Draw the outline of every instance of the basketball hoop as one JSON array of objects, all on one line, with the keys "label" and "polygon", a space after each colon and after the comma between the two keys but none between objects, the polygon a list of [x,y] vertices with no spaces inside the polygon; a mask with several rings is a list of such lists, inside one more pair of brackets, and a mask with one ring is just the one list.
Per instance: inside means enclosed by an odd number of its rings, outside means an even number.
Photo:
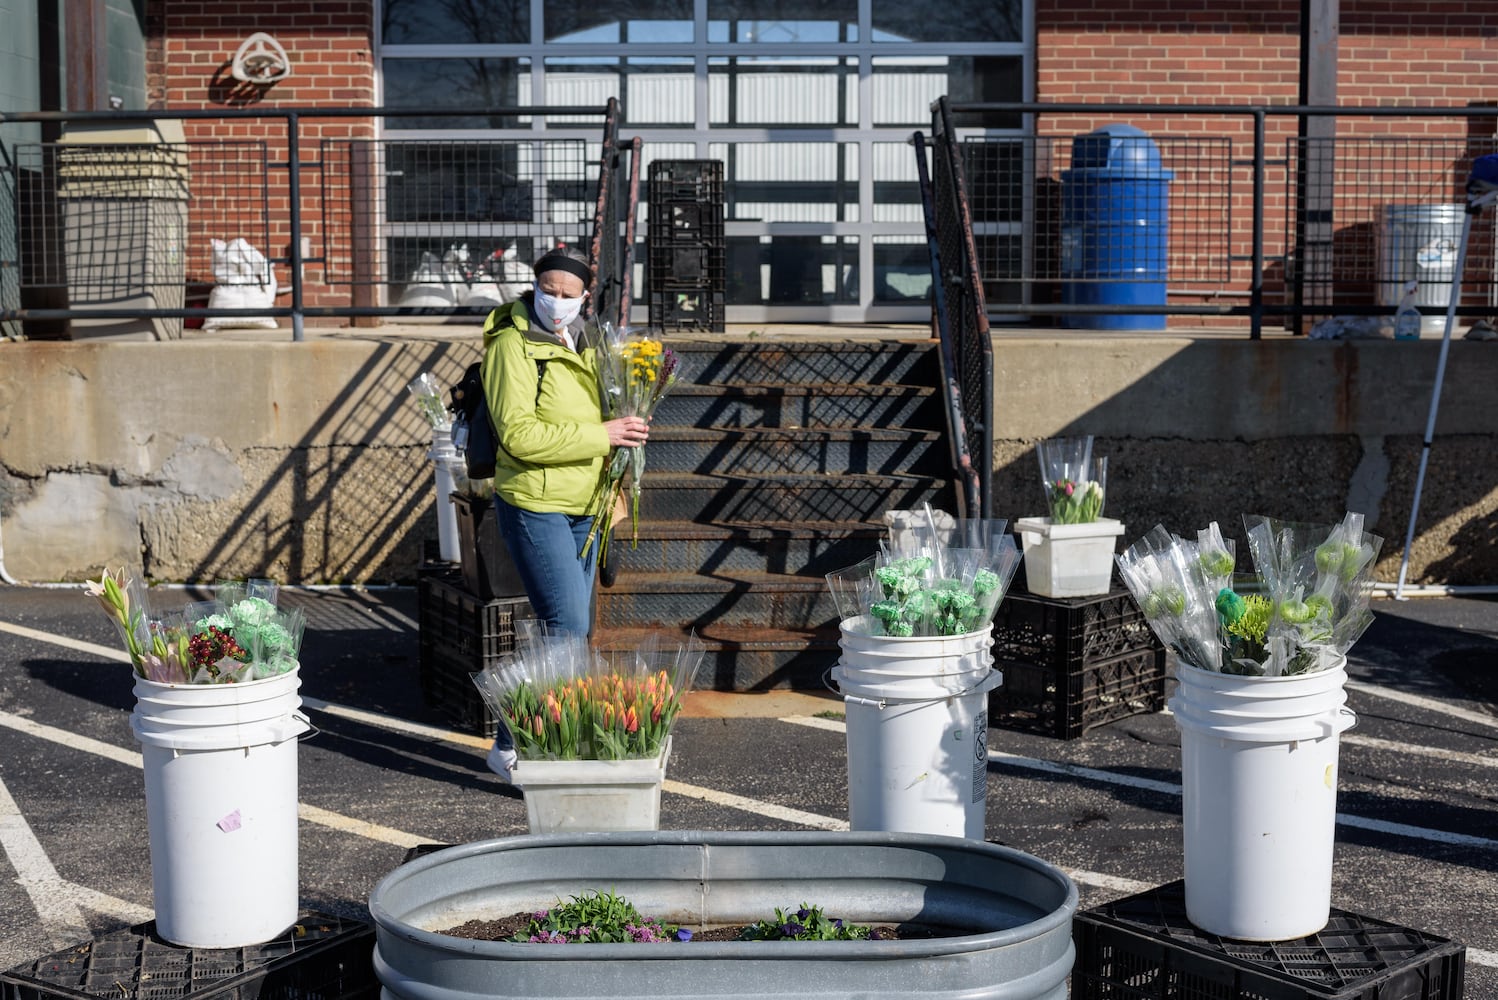
[{"label": "basketball hoop", "polygon": [[272,84],[290,75],[290,60],[285,48],[266,32],[254,32],[239,46],[231,62],[231,75],[238,81],[259,85]]}]

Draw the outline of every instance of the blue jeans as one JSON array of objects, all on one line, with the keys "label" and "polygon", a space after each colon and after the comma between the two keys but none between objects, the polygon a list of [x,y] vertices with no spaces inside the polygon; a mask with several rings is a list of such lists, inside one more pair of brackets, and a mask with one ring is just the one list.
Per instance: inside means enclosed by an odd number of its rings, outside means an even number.
[{"label": "blue jeans", "polygon": [[534,612],[551,628],[561,628],[579,636],[590,635],[592,621],[591,605],[598,539],[584,560],[579,555],[592,523],[592,516],[534,512],[512,506],[495,494],[494,505],[498,527],[514,562]]}]

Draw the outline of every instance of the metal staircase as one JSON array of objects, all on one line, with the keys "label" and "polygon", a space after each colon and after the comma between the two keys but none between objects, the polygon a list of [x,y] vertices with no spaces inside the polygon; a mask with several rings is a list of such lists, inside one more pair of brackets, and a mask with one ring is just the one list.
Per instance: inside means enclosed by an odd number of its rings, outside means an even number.
[{"label": "metal staircase", "polygon": [[655,411],[642,490],[638,546],[631,549],[628,522],[617,527],[609,557],[617,572],[612,586],[598,588],[594,638],[601,646],[626,646],[653,629],[695,631],[709,648],[697,685],[722,690],[821,687],[823,672],[837,660],[837,620],[824,575],[876,553],[886,510],[917,508],[928,499],[936,508],[955,510],[937,347],[931,340],[808,339],[763,341],[750,338],[668,339],[679,360],[680,382]]}]

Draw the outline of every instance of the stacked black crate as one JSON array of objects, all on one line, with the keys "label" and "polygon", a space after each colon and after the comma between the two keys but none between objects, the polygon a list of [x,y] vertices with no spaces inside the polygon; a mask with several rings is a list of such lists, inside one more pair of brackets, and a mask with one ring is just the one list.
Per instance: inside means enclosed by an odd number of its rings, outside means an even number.
[{"label": "stacked black crate", "polygon": [[655,160],[649,171],[648,275],[649,325],[668,331],[689,330],[723,333],[726,279],[726,257],[723,164],[721,160]]}]

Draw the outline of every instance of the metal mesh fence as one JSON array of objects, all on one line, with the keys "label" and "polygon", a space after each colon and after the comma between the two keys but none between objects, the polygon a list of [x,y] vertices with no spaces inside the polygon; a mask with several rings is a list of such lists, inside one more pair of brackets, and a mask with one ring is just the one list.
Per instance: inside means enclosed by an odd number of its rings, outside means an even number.
[{"label": "metal mesh fence", "polygon": [[[0,139],[0,193],[0,311],[13,310],[20,308],[18,257],[19,252],[16,228],[16,175],[13,169],[12,154],[8,144]],[[22,334],[20,322],[0,321],[0,338],[19,339]]]},{"label": "metal mesh fence", "polygon": [[[1146,140],[1115,139],[1112,153],[1077,146],[1093,137],[967,138],[960,151],[967,180],[979,271],[990,303],[1046,302],[1052,297],[1032,286],[1062,281],[1095,282],[1169,281],[1173,284],[1213,284],[1225,288],[1231,277],[1232,141],[1223,137],[1151,137]],[[1143,154],[1149,145],[1158,150],[1158,162]]]},{"label": "metal mesh fence", "polygon": [[32,143],[17,146],[13,174],[15,189],[14,218],[18,247],[19,287],[30,289],[68,289],[72,298],[84,301],[127,297],[144,289],[181,289],[189,278],[212,280],[212,240],[240,237],[268,252],[269,222],[266,144],[256,141],[173,144],[96,144]]},{"label": "metal mesh fence", "polygon": [[503,302],[531,284],[529,264],[545,250],[562,243],[586,250],[594,230],[600,160],[583,139],[525,140],[325,140],[321,145],[325,275],[329,284],[390,286],[392,302],[432,306],[476,304],[468,300],[497,295]]},{"label": "metal mesh fence", "polygon": [[[1475,158],[1495,151],[1492,139],[1480,144],[1462,138],[1384,137],[1376,138],[1292,139],[1287,144],[1287,185],[1285,231],[1293,235],[1300,224],[1298,244],[1306,249],[1290,259],[1291,296],[1298,287],[1302,302],[1336,308],[1373,303],[1396,306],[1408,281],[1418,281],[1417,305],[1444,313],[1456,281],[1462,290],[1461,306],[1498,306],[1498,286],[1495,282],[1495,230],[1492,212],[1473,218],[1463,275],[1454,272],[1465,212],[1465,185]],[[1297,219],[1297,196],[1318,211],[1317,218],[1333,220],[1318,227]],[[1443,325],[1445,320],[1427,315],[1427,322]]]}]

